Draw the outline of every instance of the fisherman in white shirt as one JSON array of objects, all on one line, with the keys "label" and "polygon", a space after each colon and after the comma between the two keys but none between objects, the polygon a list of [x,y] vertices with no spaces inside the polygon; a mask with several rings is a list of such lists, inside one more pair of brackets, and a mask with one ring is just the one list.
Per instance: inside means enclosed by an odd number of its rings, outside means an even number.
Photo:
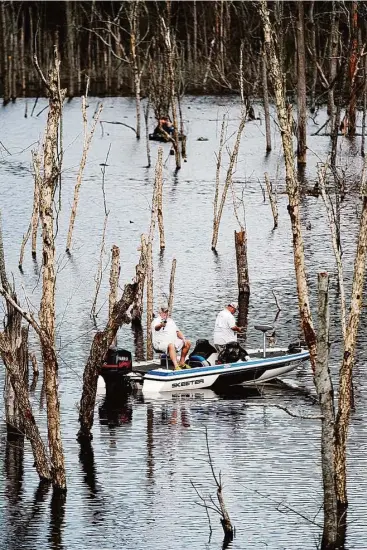
[{"label": "fisherman in white shirt", "polygon": [[[153,347],[155,351],[168,354],[174,365],[174,370],[180,370],[183,368],[191,368],[185,363],[185,359],[190,349],[191,345],[190,340],[186,339],[182,332],[178,328],[175,322],[169,315],[168,305],[164,304],[160,308],[158,316],[154,318],[151,327]],[[177,352],[180,352],[180,362],[177,358]]]},{"label": "fisherman in white shirt", "polygon": [[227,343],[232,342],[237,342],[237,333],[241,332],[242,328],[236,325],[236,321],[234,315],[238,307],[236,303],[231,302],[218,314],[216,319],[214,331],[214,345],[217,349],[218,353],[223,350]]}]

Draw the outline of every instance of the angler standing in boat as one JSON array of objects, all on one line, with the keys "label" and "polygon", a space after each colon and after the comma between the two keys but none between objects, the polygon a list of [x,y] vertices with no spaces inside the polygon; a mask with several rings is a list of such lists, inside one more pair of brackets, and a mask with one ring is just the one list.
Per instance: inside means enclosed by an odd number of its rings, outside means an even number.
[{"label": "angler standing in boat", "polygon": [[237,342],[237,333],[241,332],[242,328],[236,325],[236,321],[234,315],[237,309],[237,303],[232,302],[226,306],[217,316],[214,329],[214,345],[218,352],[219,353],[224,349],[227,343],[233,342]]},{"label": "angler standing in boat", "polygon": [[[175,322],[169,315],[169,311],[167,305],[163,304],[160,308],[159,314],[153,321],[151,326],[153,347],[156,352],[168,354],[174,365],[174,370],[179,370],[183,368],[191,368],[184,363],[191,346],[191,342],[185,338],[182,332],[178,328]],[[177,352],[181,352],[180,361],[177,360]]]}]

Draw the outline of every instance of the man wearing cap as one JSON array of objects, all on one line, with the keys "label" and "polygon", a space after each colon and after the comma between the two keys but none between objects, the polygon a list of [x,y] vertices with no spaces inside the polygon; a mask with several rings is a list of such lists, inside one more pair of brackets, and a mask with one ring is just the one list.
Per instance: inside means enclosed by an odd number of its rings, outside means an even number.
[{"label": "man wearing cap", "polygon": [[[178,328],[175,322],[169,315],[169,311],[166,304],[162,304],[159,311],[159,315],[153,319],[151,326],[153,347],[155,351],[168,354],[173,363],[175,371],[184,368],[190,368],[185,363],[185,359],[191,347],[191,342],[185,338],[183,334]],[[177,352],[181,352],[180,361],[177,360]]]},{"label": "man wearing cap", "polygon": [[237,342],[237,333],[241,332],[242,328],[237,326],[235,321],[234,314],[237,309],[237,303],[231,302],[218,314],[216,319],[214,331],[214,345],[219,353],[223,350],[227,343],[232,342]]}]

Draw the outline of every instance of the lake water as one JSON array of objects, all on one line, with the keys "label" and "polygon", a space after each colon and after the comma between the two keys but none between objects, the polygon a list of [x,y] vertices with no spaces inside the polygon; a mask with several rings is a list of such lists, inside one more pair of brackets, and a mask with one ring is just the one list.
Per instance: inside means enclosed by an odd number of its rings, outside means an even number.
[{"label": "lake water", "polygon": [[[106,550],[118,549],[221,549],[223,535],[218,516],[210,512],[212,531],[211,537],[207,515],[192,484],[205,499],[216,494],[208,460],[205,438],[206,427],[215,470],[223,473],[225,505],[237,530],[232,549],[314,549],[319,541],[322,522],[322,490],[320,468],[320,421],[291,417],[275,406],[282,405],[303,416],[318,416],[318,407],[308,393],[315,393],[308,363],[289,376],[294,389],[280,385],[222,396],[208,390],[171,395],[157,399],[147,399],[139,392],[109,408],[102,392],[98,397],[91,449],[81,449],[76,439],[83,370],[95,328],[90,318],[104,217],[101,166],[111,145],[105,176],[106,201],[109,212],[103,280],[98,300],[98,326],[104,326],[108,300],[108,264],[113,243],[121,249],[121,287],[133,277],[141,233],[148,231],[154,167],[159,145],[151,141],[153,168],[147,169],[145,141],[136,142],[133,132],[124,126],[104,124],[104,136],[98,126],[88,156],[80,197],[71,258],[64,253],[74,185],[81,154],[82,123],[79,99],[65,105],[63,127],[65,155],[57,238],[57,344],[59,352],[62,429],[67,470],[68,493],[65,502],[52,497],[52,491],[40,491],[29,443],[23,451],[6,442],[4,421],[0,433],[0,548],[74,550],[82,548]],[[172,259],[177,258],[174,318],[189,339],[211,338],[216,313],[229,301],[237,298],[233,232],[238,227],[229,193],[220,231],[217,256],[211,250],[211,238],[216,158],[223,113],[229,116],[228,134],[230,146],[239,121],[239,104],[234,98],[186,98],[183,105],[188,140],[188,160],[176,176],[168,145],[164,145],[164,213],[167,248],[161,257],[156,237],[154,255],[155,303],[167,293]],[[259,120],[246,125],[234,178],[236,195],[243,200],[239,215],[245,211],[251,291],[247,346],[261,345],[261,335],[252,328],[257,322],[272,324],[277,312],[273,291],[283,309],[276,323],[278,345],[300,336],[290,229],[279,138],[273,123],[273,152],[265,156],[265,126]],[[33,188],[29,151],[43,135],[47,111],[36,116],[47,103],[40,99],[32,117],[24,118],[25,100],[18,100],[1,111],[0,185],[4,240],[8,274],[14,274],[19,297],[27,296],[37,312],[40,293],[40,257],[34,262],[27,246],[23,276],[18,269],[19,247],[31,217]],[[347,548],[367,548],[366,505],[367,482],[365,477],[367,436],[364,419],[367,403],[365,364],[366,319],[362,316],[355,379],[356,410],[351,421],[348,468],[349,507],[347,537]],[[316,314],[317,272],[327,270],[331,276],[332,372],[336,381],[341,352],[336,273],[322,199],[307,195],[303,199],[303,222],[312,307]],[[358,215],[358,198],[355,192],[346,196],[342,210],[344,256],[347,287],[351,280]],[[308,165],[304,177],[306,189],[314,187],[318,157],[324,158],[330,141],[326,137],[310,136],[318,127],[310,120]],[[131,98],[104,99],[102,119],[134,125],[135,109]],[[351,189],[361,165],[357,144],[343,138],[341,142],[347,185]],[[270,204],[263,201],[261,185],[265,170],[278,184],[279,228],[274,232]],[[45,435],[45,417],[39,382],[33,396],[34,410]],[[119,331],[119,343],[133,351],[133,338],[128,325]],[[40,357],[36,339],[31,336],[30,346]],[[91,117],[98,100],[92,97],[88,113]],[[321,111],[316,121],[323,124],[326,115]],[[0,382],[3,386],[4,372],[1,368]]]}]

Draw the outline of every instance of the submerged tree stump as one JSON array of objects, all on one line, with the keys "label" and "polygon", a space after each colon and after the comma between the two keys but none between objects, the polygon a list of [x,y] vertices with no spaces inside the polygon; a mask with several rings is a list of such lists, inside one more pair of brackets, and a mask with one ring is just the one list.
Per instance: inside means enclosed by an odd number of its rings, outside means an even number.
[{"label": "submerged tree stump", "polygon": [[248,269],[247,252],[247,238],[245,229],[240,231],[234,231],[235,240],[235,244],[237,267],[237,271],[238,289],[240,295],[245,294],[250,294],[250,289]]}]

